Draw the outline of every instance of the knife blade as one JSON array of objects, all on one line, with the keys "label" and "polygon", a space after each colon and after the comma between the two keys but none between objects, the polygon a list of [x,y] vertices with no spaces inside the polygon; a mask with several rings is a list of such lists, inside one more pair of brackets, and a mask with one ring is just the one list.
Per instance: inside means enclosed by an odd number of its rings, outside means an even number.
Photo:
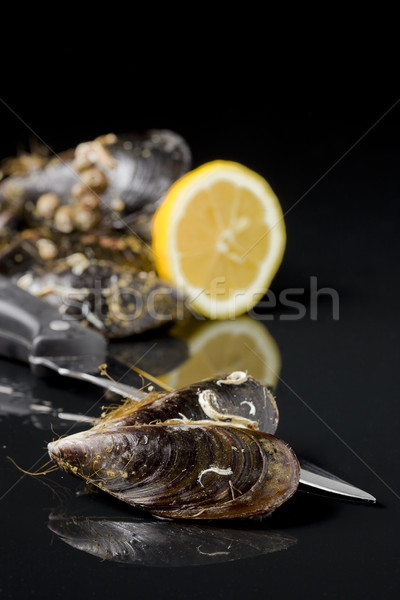
[{"label": "knife blade", "polygon": [[[50,372],[55,372],[62,376],[85,381],[122,396],[138,398],[143,394],[140,390],[145,381],[139,375],[107,353],[107,342],[101,334],[80,324],[77,320],[62,318],[58,310],[47,303],[20,288],[8,278],[0,275],[0,355],[6,358],[21,361],[29,364],[34,375],[45,378]],[[116,384],[106,377],[99,375],[99,368],[101,364],[106,364],[115,382],[123,378],[123,382]]]},{"label": "knife blade", "polygon": [[370,503],[376,503],[376,498],[372,495],[362,490],[343,480],[314,464],[304,459],[299,458],[301,468],[300,477],[300,484],[319,492],[326,493],[330,495],[339,496],[346,499],[360,501]]}]

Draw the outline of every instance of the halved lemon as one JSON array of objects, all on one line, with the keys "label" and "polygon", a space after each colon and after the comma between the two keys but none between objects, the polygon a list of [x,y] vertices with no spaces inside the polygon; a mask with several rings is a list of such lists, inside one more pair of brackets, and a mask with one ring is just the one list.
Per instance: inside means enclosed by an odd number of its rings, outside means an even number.
[{"label": "halved lemon", "polygon": [[177,389],[198,381],[211,377],[228,374],[235,371],[244,371],[259,381],[275,390],[278,383],[281,370],[281,355],[278,345],[263,323],[256,320],[247,315],[242,315],[236,319],[223,321],[205,321],[192,323],[187,327],[179,323],[171,333],[185,340],[188,347],[188,358],[180,365],[171,371],[158,377],[160,381],[172,388]]},{"label": "halved lemon", "polygon": [[255,172],[236,162],[217,160],[205,164],[187,173],[172,185],[154,216],[152,227],[153,250],[158,273],[184,294],[195,311],[211,319],[222,319],[233,318],[250,310],[266,292],[282,261],[286,240],[284,219],[279,201],[266,180]]}]

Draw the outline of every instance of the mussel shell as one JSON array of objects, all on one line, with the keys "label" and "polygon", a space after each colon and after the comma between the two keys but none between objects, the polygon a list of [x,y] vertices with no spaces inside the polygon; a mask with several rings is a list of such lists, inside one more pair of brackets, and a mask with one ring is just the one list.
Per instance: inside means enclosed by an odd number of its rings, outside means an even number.
[{"label": "mussel shell", "polygon": [[64,318],[76,319],[95,328],[108,338],[121,338],[140,333],[165,325],[169,325],[187,310],[183,300],[175,289],[160,279],[154,271],[142,271],[124,266],[119,266],[108,260],[87,259],[83,257],[82,267],[76,268],[67,260],[58,260],[43,267],[34,267],[16,279],[16,283],[32,294],[40,297],[57,308]]},{"label": "mussel shell", "polygon": [[[108,184],[99,194],[105,223],[117,228],[134,227],[137,222],[144,230],[147,226],[146,216],[153,213],[171,184],[191,168],[191,153],[187,143],[181,136],[170,130],[151,129],[141,133],[134,133],[118,136],[114,143],[108,143],[105,147],[115,164],[111,167],[101,166]],[[56,194],[62,204],[69,204],[73,188],[81,183],[81,175],[74,167],[74,150],[70,149],[47,161],[43,167],[30,170],[24,175],[11,175],[0,182],[0,208],[21,216],[29,227],[41,222],[35,215],[35,206],[39,197],[47,193]],[[139,222],[144,216],[146,222],[143,227]],[[121,208],[115,209],[116,201]]]},{"label": "mussel shell", "polygon": [[[35,276],[40,279],[41,273],[49,272],[57,272],[60,264],[73,254],[81,254],[89,260],[105,260],[122,267],[135,268],[141,271],[150,271],[155,269],[152,250],[150,245],[142,241],[137,235],[114,231],[103,232],[99,229],[92,233],[73,232],[66,234],[52,231],[44,226],[18,232],[10,230],[0,230],[0,272],[6,275],[10,275],[27,272],[31,267],[36,267]],[[54,255],[44,255],[39,246],[44,241],[51,245],[56,251]]]},{"label": "mussel shell", "polygon": [[110,185],[104,194],[104,201],[107,206],[116,194],[122,201],[125,207],[119,216],[111,214],[111,219],[115,227],[125,228],[127,223],[132,225],[141,214],[153,213],[171,184],[189,170],[191,166],[191,154],[189,146],[181,136],[174,132],[167,130],[150,130],[145,132],[119,136],[116,142],[107,148],[117,164],[115,169],[109,170],[108,175]]},{"label": "mussel shell", "polygon": [[172,419],[182,419],[188,421],[197,421],[211,418],[209,414],[205,413],[199,401],[199,396],[205,392],[210,392],[211,406],[220,416],[219,420],[225,420],[226,424],[232,422],[232,417],[248,419],[248,426],[253,425],[261,431],[272,434],[277,430],[279,414],[275,399],[269,389],[253,377],[248,376],[239,384],[227,384],[222,382],[228,379],[228,375],[223,375],[219,378],[212,378],[198,382],[170,393],[153,398],[150,394],[148,399],[139,404],[133,403],[127,403],[124,409],[109,414],[102,424],[106,427],[113,426],[146,424],[158,421],[163,422]]},{"label": "mussel shell", "polygon": [[[176,290],[156,276],[150,241],[150,224],[152,216],[171,184],[190,169],[191,153],[186,141],[172,130],[152,129],[144,132],[117,136],[106,136],[102,142],[97,139],[54,157],[35,162],[23,173],[10,174],[0,184],[0,211],[4,225],[8,226],[7,234],[0,239],[0,273],[13,278],[22,287],[58,307],[63,316],[74,318],[97,329],[110,339],[126,337],[171,324],[178,318],[185,319],[189,312],[184,300]],[[104,155],[102,163],[96,151],[85,167],[78,167],[78,147],[87,146],[93,149],[93,144],[100,144]],[[84,255],[90,264],[83,270],[70,269],[67,259],[76,252]],[[102,183],[96,187],[87,176],[89,172],[96,172]],[[40,202],[47,193],[43,207],[39,210]],[[48,248],[54,255],[48,260]],[[57,221],[60,210],[64,217]],[[53,197],[49,206],[47,197]]]},{"label": "mussel shell", "polygon": [[214,425],[145,425],[125,427],[121,426],[98,433],[82,432],[48,444],[49,456],[64,470],[79,477],[127,503],[161,517],[191,519],[240,519],[271,512],[293,495],[297,488],[300,474],[300,468],[295,454],[285,442],[269,434],[238,427]]},{"label": "mussel shell", "polygon": [[26,210],[30,211],[33,207],[27,206],[28,202],[34,205],[39,197],[47,192],[51,192],[57,195],[61,201],[65,202],[69,199],[73,185],[79,182],[79,174],[72,168],[73,151],[68,151],[59,155],[59,158],[54,158],[49,160],[40,168],[30,170],[24,174],[11,175],[4,179],[0,184],[0,207],[7,207],[16,214],[24,215]]}]

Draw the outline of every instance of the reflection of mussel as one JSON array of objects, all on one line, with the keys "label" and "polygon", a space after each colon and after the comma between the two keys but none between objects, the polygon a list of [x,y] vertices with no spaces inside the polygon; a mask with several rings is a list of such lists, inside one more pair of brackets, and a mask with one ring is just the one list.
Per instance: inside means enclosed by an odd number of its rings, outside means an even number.
[{"label": "reflection of mussel", "polygon": [[70,546],[93,555],[103,560],[135,565],[157,567],[174,567],[203,565],[227,562],[253,557],[288,549],[297,542],[296,538],[266,529],[263,524],[231,527],[181,523],[155,519],[141,514],[126,517],[83,516],[85,498],[81,498],[80,513],[65,512],[63,508],[50,514],[48,525],[49,529]]}]

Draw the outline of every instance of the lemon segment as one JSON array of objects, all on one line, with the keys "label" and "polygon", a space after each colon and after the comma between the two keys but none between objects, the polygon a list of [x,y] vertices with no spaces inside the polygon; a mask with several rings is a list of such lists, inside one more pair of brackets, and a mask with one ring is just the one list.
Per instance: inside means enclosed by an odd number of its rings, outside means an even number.
[{"label": "lemon segment", "polygon": [[265,179],[258,174],[239,163],[219,160],[207,163],[186,174],[172,185],[153,218],[152,237],[156,267],[159,274],[184,294],[193,308],[202,315],[212,319],[222,319],[233,318],[250,310],[266,292],[282,261],[286,242],[286,234],[283,213],[278,199]]}]

